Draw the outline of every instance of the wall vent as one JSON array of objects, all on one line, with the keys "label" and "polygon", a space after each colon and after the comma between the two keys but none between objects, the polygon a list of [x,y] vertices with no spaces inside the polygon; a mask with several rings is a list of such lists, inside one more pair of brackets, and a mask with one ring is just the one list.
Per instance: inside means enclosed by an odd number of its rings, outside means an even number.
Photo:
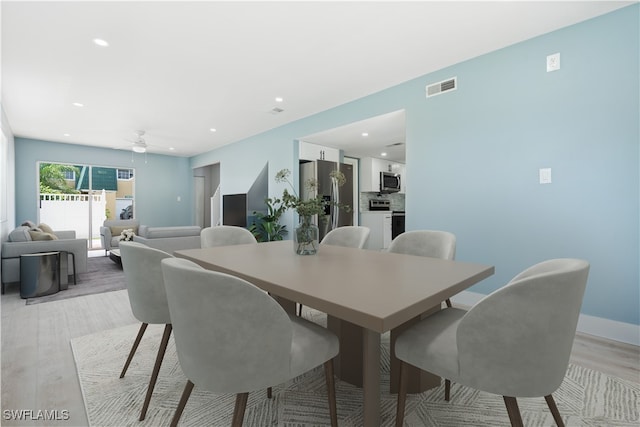
[{"label": "wall vent", "polygon": [[275,107],[269,111],[271,114],[275,115],[283,112],[284,111],[283,109],[278,107]]},{"label": "wall vent", "polygon": [[437,83],[431,84],[426,86],[426,97],[428,98],[434,96],[439,95],[446,92],[452,91],[457,89],[457,77],[454,77]]}]

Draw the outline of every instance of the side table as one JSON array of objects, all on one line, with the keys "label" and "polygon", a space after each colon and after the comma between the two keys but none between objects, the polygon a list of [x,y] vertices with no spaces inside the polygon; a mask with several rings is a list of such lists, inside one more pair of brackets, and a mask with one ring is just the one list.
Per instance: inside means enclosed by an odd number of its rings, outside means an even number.
[{"label": "side table", "polygon": [[24,254],[20,256],[20,294],[21,298],[28,298],[42,296],[57,293],[60,289],[59,262],[60,252],[43,252],[45,253]]},{"label": "side table", "polygon": [[121,267],[122,267],[122,263],[120,251],[119,249],[111,249],[109,252],[109,258]]}]

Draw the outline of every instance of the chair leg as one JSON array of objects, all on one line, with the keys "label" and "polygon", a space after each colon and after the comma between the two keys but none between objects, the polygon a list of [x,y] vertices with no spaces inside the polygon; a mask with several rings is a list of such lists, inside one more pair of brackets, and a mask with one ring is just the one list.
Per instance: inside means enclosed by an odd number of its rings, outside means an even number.
[{"label": "chair leg", "polygon": [[450,397],[451,381],[447,379],[445,379],[445,401],[450,401]]},{"label": "chair leg", "polygon": [[302,304],[298,304],[298,314],[297,312],[298,317],[302,317],[302,310],[303,306]]},{"label": "chair leg", "polygon": [[184,390],[173,418],[170,425],[172,427],[177,427],[180,418],[188,400],[192,391],[194,385],[189,379],[185,386]]},{"label": "chair leg", "polygon": [[337,409],[336,400],[335,385],[333,363],[333,358],[324,363],[324,367],[326,380],[326,385],[328,393],[329,406],[331,423],[331,427],[337,427],[338,424],[337,419]]},{"label": "chair leg", "polygon": [[507,410],[512,427],[523,427],[523,423],[520,412],[518,407],[516,398],[514,397],[503,396],[503,397]]},{"label": "chair leg", "polygon": [[452,304],[449,298],[448,297],[445,301],[447,307],[450,308],[452,307]]},{"label": "chair leg", "polygon": [[232,422],[232,427],[241,427],[243,423],[244,414],[248,398],[248,393],[238,393],[236,396],[236,400],[234,412]]},{"label": "chair leg", "polygon": [[270,400],[272,397],[272,387],[268,387],[267,390],[267,396]]},{"label": "chair leg", "polygon": [[141,340],[146,330],[148,323],[142,323],[139,330],[136,338],[134,342],[131,350],[122,371],[120,375],[120,379],[124,377],[127,370]]},{"label": "chair leg", "polygon": [[164,357],[171,333],[172,329],[172,325],[166,323],[162,339],[157,355],[155,363],[150,381],[141,413],[139,420],[143,421],[145,417],[157,379],[160,368]]},{"label": "chair leg", "polygon": [[397,409],[396,414],[396,427],[402,427],[404,420],[405,409],[407,389],[408,374],[408,370],[405,365],[405,362],[401,361],[400,365],[398,393]]},{"label": "chair leg", "polygon": [[549,408],[558,427],[564,427],[564,423],[562,419],[553,397],[550,393],[549,395],[545,396],[545,399]]}]

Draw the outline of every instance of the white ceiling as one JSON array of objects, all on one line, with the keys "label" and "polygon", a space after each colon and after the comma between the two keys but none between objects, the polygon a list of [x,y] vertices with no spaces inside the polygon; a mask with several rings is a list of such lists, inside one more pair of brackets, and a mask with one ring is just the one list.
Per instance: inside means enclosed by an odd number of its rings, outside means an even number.
[{"label": "white ceiling", "polygon": [[376,157],[396,161],[405,162],[405,110],[400,110],[325,131],[299,138],[304,141],[344,150],[345,155],[356,158],[369,157]]},{"label": "white ceiling", "polygon": [[[145,130],[150,151],[183,156],[196,155],[376,92],[430,72],[521,41],[608,12],[635,2],[599,1],[539,2],[510,1],[433,2],[322,2],[178,2],[91,2],[25,2],[1,1],[2,37],[2,104],[15,136],[128,150],[137,130]],[[404,137],[404,129],[393,129],[384,145]],[[109,47],[97,47],[91,40],[101,38],[109,42]],[[370,129],[368,140],[370,146],[376,139]],[[283,113],[271,114],[273,107],[283,108]],[[73,107],[73,102],[84,103],[84,107]]]}]

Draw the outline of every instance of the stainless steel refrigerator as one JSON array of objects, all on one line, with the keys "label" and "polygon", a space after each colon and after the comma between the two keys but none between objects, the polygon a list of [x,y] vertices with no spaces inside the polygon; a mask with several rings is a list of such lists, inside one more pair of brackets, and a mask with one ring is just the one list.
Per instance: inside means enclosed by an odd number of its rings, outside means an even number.
[{"label": "stainless steel refrigerator", "polygon": [[[340,204],[340,206],[349,206],[352,212],[347,212],[344,207],[338,208],[333,205],[327,206],[324,217],[324,219],[316,218],[316,223],[319,228],[319,239],[321,240],[329,231],[341,226],[353,225],[353,202],[354,198],[353,189],[353,166],[348,164],[334,162],[322,160],[318,160],[310,162],[300,163],[300,193],[302,198],[307,199],[315,196],[315,193],[310,193],[303,183],[309,179],[316,179],[318,184],[317,191],[327,200]],[[339,170],[344,174],[346,181],[344,185],[338,186],[335,181],[330,177],[330,173],[335,170]]]}]

